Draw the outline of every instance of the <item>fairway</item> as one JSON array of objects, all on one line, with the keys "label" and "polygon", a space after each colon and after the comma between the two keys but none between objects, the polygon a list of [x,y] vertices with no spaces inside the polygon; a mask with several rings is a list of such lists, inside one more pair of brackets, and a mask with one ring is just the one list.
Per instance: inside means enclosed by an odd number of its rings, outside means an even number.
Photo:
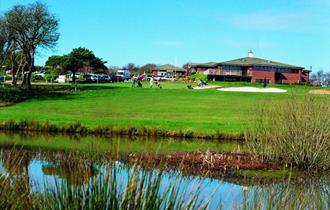
[{"label": "fairway", "polygon": [[[144,88],[131,88],[131,83],[120,83],[80,85],[80,91],[67,93],[53,98],[33,98],[13,106],[0,108],[0,121],[17,120],[15,121],[28,120],[43,123],[48,121],[57,125],[61,126],[77,122],[89,128],[94,128],[98,126],[112,126],[120,128],[133,127],[140,127],[155,128],[170,131],[191,131],[199,133],[212,133],[216,132],[231,133],[243,133],[253,122],[254,111],[261,106],[270,106],[275,102],[287,98],[292,94],[298,95],[302,97],[312,88],[304,86],[296,86],[274,85],[270,87],[276,87],[288,90],[288,93],[254,93],[232,92],[222,92],[215,89],[197,90],[188,90],[187,83],[175,82],[162,82],[162,89],[156,88],[149,88],[148,83],[144,82]],[[213,84],[224,87],[229,86],[253,86],[258,87],[258,84],[245,83],[231,83],[217,82]],[[328,96],[316,96],[325,98]]]}]

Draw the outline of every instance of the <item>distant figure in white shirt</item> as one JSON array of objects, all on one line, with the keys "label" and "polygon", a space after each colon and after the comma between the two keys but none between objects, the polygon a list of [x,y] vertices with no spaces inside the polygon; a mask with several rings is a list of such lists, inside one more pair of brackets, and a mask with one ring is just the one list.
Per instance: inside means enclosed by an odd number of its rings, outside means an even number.
[{"label": "distant figure in white shirt", "polygon": [[150,88],[152,88],[154,84],[154,79],[155,78],[151,77],[149,83],[150,81]]}]

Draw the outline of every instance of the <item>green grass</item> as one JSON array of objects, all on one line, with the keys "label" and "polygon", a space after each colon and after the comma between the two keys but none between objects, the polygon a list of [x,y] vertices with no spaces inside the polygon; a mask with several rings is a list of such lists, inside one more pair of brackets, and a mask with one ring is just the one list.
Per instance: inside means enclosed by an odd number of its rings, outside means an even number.
[{"label": "green grass", "polygon": [[[251,117],[256,107],[261,106],[271,106],[274,102],[285,99],[290,94],[304,95],[311,88],[303,86],[270,85],[287,89],[289,93],[244,93],[222,92],[214,90],[187,90],[187,83],[169,82],[162,82],[162,89],[154,88],[150,89],[146,81],[143,88],[130,88],[131,83],[97,84],[99,85],[79,85],[83,90],[73,93],[59,95],[55,97],[44,97],[31,99],[10,107],[0,108],[0,117],[1,121],[15,120],[31,120],[42,123],[48,121],[58,126],[67,125],[71,123],[79,122],[83,125],[89,128],[94,128],[100,126],[113,126],[121,128],[132,127],[144,127],[170,131],[193,131],[199,133],[212,133],[216,132],[229,133],[243,133],[251,123]],[[247,83],[233,83],[215,82],[213,83],[222,86],[260,86],[262,85]],[[325,98],[329,96],[318,96],[321,98]]]},{"label": "green grass", "polygon": [[54,150],[75,150],[91,152],[109,152],[112,154],[120,154],[124,155],[134,153],[168,154],[178,152],[209,151],[219,152],[240,151],[246,151],[246,147],[238,143],[228,142],[219,143],[214,141],[203,141],[181,140],[170,140],[166,139],[162,140],[152,140],[142,139],[130,140],[123,138],[114,138],[110,139],[104,138],[98,138],[90,136],[75,138],[71,138],[68,136],[58,135],[54,136],[40,135],[34,135],[30,136],[26,135],[10,135],[0,134],[0,147],[11,147],[14,145],[18,148],[25,147],[23,148]]}]

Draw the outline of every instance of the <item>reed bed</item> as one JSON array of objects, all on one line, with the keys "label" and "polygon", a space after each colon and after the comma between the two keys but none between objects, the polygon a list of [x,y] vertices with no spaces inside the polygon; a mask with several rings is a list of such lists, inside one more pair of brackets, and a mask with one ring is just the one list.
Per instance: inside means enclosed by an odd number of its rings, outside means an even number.
[{"label": "reed bed", "polygon": [[287,165],[291,165],[300,169],[319,170],[330,170],[330,100],[326,97],[320,100],[314,96],[307,96],[302,100],[294,96],[292,96],[280,103],[276,103],[270,108],[260,108],[257,112],[257,118],[254,127],[249,130],[245,135],[246,141],[250,151],[263,161],[271,161]]}]

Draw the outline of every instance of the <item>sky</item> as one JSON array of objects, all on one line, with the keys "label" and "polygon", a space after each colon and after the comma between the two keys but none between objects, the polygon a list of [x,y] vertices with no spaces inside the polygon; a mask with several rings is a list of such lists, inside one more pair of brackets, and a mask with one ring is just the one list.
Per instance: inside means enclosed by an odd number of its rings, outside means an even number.
[{"label": "sky", "polygon": [[[232,1],[224,0],[69,0],[40,0],[48,5],[50,12],[56,15],[60,21],[59,30],[60,38],[54,50],[39,50],[35,64],[43,65],[49,56],[67,54],[75,47],[85,47],[93,51],[95,55],[108,62],[108,66],[122,66],[131,62],[141,66],[147,63],[163,64],[170,63],[180,66],[187,62],[217,62],[246,57],[249,50],[253,50],[256,57],[264,58],[294,65],[302,66],[309,69],[311,65],[314,72],[322,69],[326,71],[330,71],[330,0],[238,0]],[[27,4],[35,1],[29,0],[0,0],[0,14],[6,11],[16,4]]]}]

